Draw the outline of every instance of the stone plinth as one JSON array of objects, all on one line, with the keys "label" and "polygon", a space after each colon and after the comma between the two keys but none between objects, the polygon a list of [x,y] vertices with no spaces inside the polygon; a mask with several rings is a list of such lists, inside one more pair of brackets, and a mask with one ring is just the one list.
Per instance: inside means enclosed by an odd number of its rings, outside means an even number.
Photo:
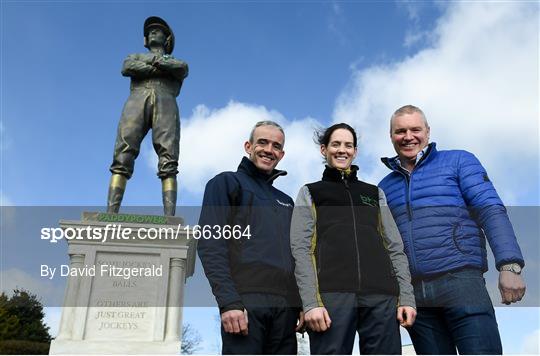
[{"label": "stone plinth", "polygon": [[155,216],[91,213],[84,213],[82,221],[59,221],[65,233],[76,231],[78,237],[68,240],[69,265],[63,268],[69,272],[59,334],[51,344],[50,354],[178,354],[180,350],[183,296],[185,279],[193,274],[195,258],[195,240],[187,240],[187,232],[177,219]]}]

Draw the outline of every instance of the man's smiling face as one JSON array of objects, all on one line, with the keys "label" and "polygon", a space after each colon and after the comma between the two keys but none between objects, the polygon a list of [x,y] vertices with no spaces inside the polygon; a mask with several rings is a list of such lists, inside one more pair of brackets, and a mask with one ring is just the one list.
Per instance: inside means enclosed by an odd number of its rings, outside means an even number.
[{"label": "man's smiling face", "polygon": [[430,130],[425,121],[420,113],[416,112],[410,114],[405,114],[392,118],[391,135],[391,140],[397,154],[402,161],[411,161],[416,160],[417,155],[422,149],[428,145],[429,141],[429,136]]},{"label": "man's smiling face", "polygon": [[245,151],[249,155],[249,159],[253,162],[258,169],[268,174],[270,174],[284,155],[283,146],[284,148],[284,134],[277,127],[269,125],[256,127],[253,136],[253,142],[246,141],[244,145]]}]

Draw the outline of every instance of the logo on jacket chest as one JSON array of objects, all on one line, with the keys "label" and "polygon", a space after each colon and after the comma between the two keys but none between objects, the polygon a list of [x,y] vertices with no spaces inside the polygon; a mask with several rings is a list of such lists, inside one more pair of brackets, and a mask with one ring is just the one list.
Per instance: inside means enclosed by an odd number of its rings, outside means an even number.
[{"label": "logo on jacket chest", "polygon": [[367,205],[373,207],[377,207],[378,203],[376,200],[368,196],[362,195],[360,195],[360,200],[362,204]]},{"label": "logo on jacket chest", "polygon": [[291,208],[293,207],[292,204],[288,203],[285,203],[281,201],[278,199],[276,199],[276,201],[279,205]]}]

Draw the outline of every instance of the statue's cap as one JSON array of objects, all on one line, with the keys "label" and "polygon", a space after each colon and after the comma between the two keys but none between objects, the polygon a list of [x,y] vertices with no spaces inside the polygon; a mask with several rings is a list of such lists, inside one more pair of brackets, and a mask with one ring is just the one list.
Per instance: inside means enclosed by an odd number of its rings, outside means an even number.
[{"label": "statue's cap", "polygon": [[157,27],[161,28],[165,32],[166,36],[168,36],[172,34],[172,32],[168,24],[162,18],[155,16],[151,16],[146,19],[144,23],[144,34],[145,38],[148,35],[150,28]]},{"label": "statue's cap", "polygon": [[167,37],[167,41],[165,45],[165,54],[171,54],[174,48],[175,42],[174,34],[169,26],[162,18],[155,16],[151,16],[146,19],[144,23],[144,29],[145,47],[148,48],[146,39],[149,32],[151,28],[156,27],[162,29]]}]

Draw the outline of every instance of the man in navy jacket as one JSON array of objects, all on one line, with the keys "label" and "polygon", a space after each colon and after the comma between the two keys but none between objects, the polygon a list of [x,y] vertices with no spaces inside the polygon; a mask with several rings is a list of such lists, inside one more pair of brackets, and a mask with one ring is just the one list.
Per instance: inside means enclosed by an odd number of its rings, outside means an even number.
[{"label": "man in navy jacket", "polygon": [[409,332],[417,354],[456,354],[456,348],[460,354],[502,354],[502,347],[492,304],[486,289],[482,274],[488,269],[485,244],[486,237],[495,257],[496,268],[500,271],[499,286],[503,303],[508,304],[521,300],[525,291],[525,284],[520,274],[524,261],[505,208],[481,163],[473,154],[461,150],[437,151],[435,143],[429,143],[430,128],[423,112],[415,106],[407,105],[397,110],[391,117],[390,134],[397,156],[381,160],[393,171],[378,184],[386,194],[388,202],[403,239],[405,252],[408,257],[418,310],[416,322]]},{"label": "man in navy jacket", "polygon": [[243,158],[236,172],[222,172],[212,179],[206,185],[199,224],[203,232],[208,231],[212,235],[209,239],[201,238],[198,244],[198,253],[220,310],[222,327],[223,354],[297,354],[296,331],[301,330],[303,322],[300,299],[294,276],[294,261],[290,250],[289,233],[294,200],[271,185],[273,181],[287,172],[274,169],[284,155],[284,131],[276,122],[263,121],[256,124],[244,146],[249,158]]}]

